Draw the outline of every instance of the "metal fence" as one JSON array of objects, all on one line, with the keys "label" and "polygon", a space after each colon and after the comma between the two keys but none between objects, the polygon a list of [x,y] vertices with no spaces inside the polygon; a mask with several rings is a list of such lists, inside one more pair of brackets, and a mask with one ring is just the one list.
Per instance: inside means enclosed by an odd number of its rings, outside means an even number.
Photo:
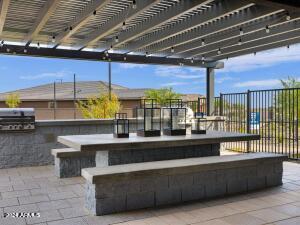
[{"label": "metal fence", "polygon": [[260,140],[256,141],[232,143],[225,144],[227,148],[232,150],[244,152],[262,152],[285,153],[292,159],[299,159],[300,155],[298,150],[299,144],[299,124],[298,120],[300,111],[299,109],[300,105],[300,89],[296,88],[290,89],[279,89],[265,90],[249,91],[245,93],[239,93],[221,94],[219,101],[219,115],[225,116],[226,120],[225,131],[259,134],[261,136]]}]

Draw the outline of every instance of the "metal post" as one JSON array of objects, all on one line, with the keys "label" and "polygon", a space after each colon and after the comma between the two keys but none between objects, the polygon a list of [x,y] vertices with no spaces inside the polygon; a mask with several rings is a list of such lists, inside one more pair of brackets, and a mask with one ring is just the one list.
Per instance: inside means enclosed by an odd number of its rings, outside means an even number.
[{"label": "metal post", "polygon": [[74,74],[73,81],[73,100],[74,114],[74,119],[76,119],[76,74]]},{"label": "metal post", "polygon": [[214,115],[214,79],[215,81],[214,69],[212,68],[207,68],[206,73],[206,84],[207,82],[206,89],[206,102],[207,114],[208,116],[213,115]]},{"label": "metal post", "polygon": [[[247,92],[247,110],[246,108],[247,112],[247,132],[248,134],[251,133],[251,93],[249,89]],[[250,152],[250,141],[247,141],[247,152]]]},{"label": "metal post", "polygon": [[109,64],[108,70],[109,75],[108,73],[109,76],[109,100],[111,100],[111,62],[109,62],[109,63],[108,66]]},{"label": "metal post", "polygon": [[197,105],[198,103],[197,108],[197,112],[199,113],[201,109],[200,103],[201,105],[200,97],[198,97],[198,101]]},{"label": "metal post", "polygon": [[53,116],[54,114],[54,121],[56,118],[56,83],[54,80],[54,87],[53,85],[54,89],[53,92],[54,90],[54,102],[53,100],[54,104],[53,111],[54,112]]},{"label": "metal post", "polygon": [[223,95],[224,94],[220,93],[219,106],[219,112],[220,116],[223,116]]}]

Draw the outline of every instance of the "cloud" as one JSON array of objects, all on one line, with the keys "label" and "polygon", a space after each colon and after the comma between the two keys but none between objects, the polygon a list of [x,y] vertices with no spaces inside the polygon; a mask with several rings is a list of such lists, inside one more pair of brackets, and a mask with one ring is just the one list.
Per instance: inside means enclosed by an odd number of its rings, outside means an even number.
[{"label": "cloud", "polygon": [[225,68],[217,71],[220,72],[240,72],[247,71],[264,68],[271,67],[277,64],[289,62],[300,62],[300,44],[296,45],[293,45],[288,49],[285,47],[257,53],[255,57],[253,54],[238,57],[232,58],[225,62]]},{"label": "cloud", "polygon": [[140,68],[144,68],[148,66],[149,65],[144,64],[140,64],[126,63],[120,63],[119,66],[124,69],[129,69]]},{"label": "cloud", "polygon": [[159,85],[165,87],[174,86],[178,86],[191,84],[188,82],[168,82],[170,83],[166,83]]},{"label": "cloud", "polygon": [[202,74],[200,70],[193,71],[189,68],[185,68],[176,66],[157,66],[154,71],[157,76],[164,77],[176,78],[183,79],[203,79],[204,77],[204,71],[203,69]]},{"label": "cloud", "polygon": [[234,84],[234,87],[242,88],[249,87],[249,88],[258,87],[268,88],[273,87],[279,87],[281,83],[279,79],[267,79],[265,80],[252,80],[243,82],[239,82]]},{"label": "cloud", "polygon": [[229,76],[220,76],[222,77],[218,77],[215,79],[215,83],[220,84],[221,84],[226,81],[234,80],[234,78]]},{"label": "cloud", "polygon": [[20,76],[20,79],[27,80],[36,80],[46,78],[62,78],[67,76],[71,74],[71,72],[67,71],[61,71],[57,72],[54,72],[44,73],[33,75]]}]

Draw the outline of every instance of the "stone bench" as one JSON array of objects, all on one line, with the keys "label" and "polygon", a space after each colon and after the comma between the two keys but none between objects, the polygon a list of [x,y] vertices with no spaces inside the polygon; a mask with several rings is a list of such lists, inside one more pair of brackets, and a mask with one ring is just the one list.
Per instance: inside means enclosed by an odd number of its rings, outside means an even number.
[{"label": "stone bench", "polygon": [[220,143],[215,144],[197,145],[188,146],[166,147],[139,149],[118,150],[98,151],[94,150],[88,151],[79,151],[71,148],[57,149],[52,149],[52,154],[55,158],[55,167],[56,175],[61,178],[80,176],[82,168],[97,167],[135,163],[164,160],[197,157],[212,156],[216,156],[220,155]]},{"label": "stone bench", "polygon": [[283,171],[282,162],[287,159],[287,156],[264,153],[251,153],[247,154],[205,157],[140,163],[111,166],[99,168],[88,168],[82,170],[82,175],[86,180],[85,206],[93,215],[102,215],[125,211],[173,204],[177,204],[183,202],[212,198],[246,192],[265,188],[282,184],[282,173]]},{"label": "stone bench", "polygon": [[95,152],[81,152],[77,150],[70,148],[64,148],[62,149],[52,149],[51,154],[54,156],[55,160],[55,173],[57,177],[63,178],[80,176],[81,174],[81,169],[85,168],[94,167],[96,166],[95,159]]}]

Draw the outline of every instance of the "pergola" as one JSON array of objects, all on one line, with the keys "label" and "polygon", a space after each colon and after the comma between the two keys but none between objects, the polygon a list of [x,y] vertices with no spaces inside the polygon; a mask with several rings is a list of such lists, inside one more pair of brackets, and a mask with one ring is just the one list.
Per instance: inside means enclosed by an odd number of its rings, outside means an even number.
[{"label": "pergola", "polygon": [[292,45],[300,42],[300,6],[299,0],[156,0],[0,0],[0,53],[7,54],[28,56],[51,57],[116,62],[155,64],[189,66],[207,68],[207,111],[209,115],[213,112],[214,88],[214,69],[219,69],[225,66],[220,60],[279,47]]}]

